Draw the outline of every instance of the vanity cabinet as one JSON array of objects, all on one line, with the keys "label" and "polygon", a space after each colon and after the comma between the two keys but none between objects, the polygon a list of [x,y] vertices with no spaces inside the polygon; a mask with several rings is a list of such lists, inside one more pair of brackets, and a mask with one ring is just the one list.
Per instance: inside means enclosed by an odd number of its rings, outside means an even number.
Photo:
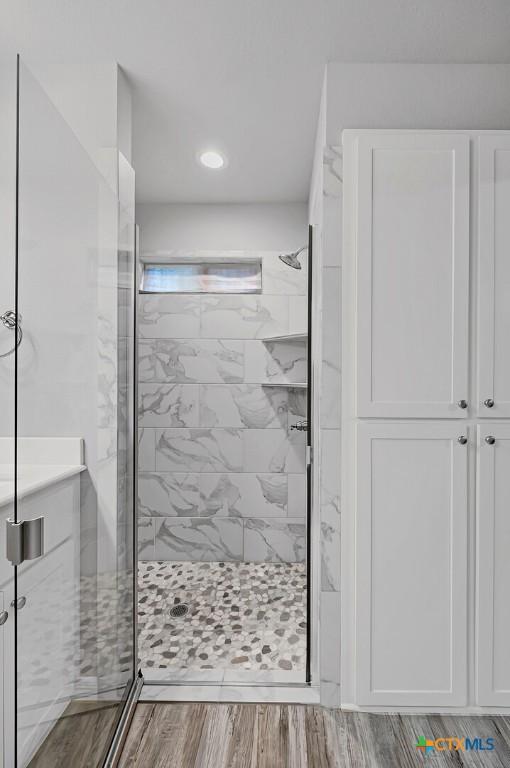
[{"label": "vanity cabinet", "polygon": [[460,707],[469,712],[481,706],[510,707],[510,345],[510,132],[348,130],[344,132],[344,171],[342,356],[343,384],[342,411],[342,648],[343,704],[364,707]]},{"label": "vanity cabinet", "polygon": [[[44,517],[44,556],[26,561],[17,568],[17,589],[18,605],[16,637],[14,629],[14,570],[3,554],[0,560],[0,612],[3,605],[8,614],[7,620],[0,628],[0,678],[3,696],[0,705],[0,750],[5,756],[6,765],[13,765],[17,748],[18,764],[27,765],[42,742],[77,692],[80,679],[80,586],[79,571],[80,475],[75,475],[53,483],[19,499],[18,507],[27,521],[40,515]],[[13,505],[11,501],[0,505],[0,527],[4,532],[7,518],[13,516]],[[15,653],[17,657],[17,679],[14,675]]]}]

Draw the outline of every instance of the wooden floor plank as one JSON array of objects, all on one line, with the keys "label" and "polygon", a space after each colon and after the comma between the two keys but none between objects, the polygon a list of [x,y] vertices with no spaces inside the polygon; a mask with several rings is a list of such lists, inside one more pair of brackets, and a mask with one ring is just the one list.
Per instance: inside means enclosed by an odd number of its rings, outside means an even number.
[{"label": "wooden floor plank", "polygon": [[154,714],[155,705],[150,703],[141,703],[137,705],[131,724],[129,734],[129,738],[126,742],[123,752],[123,763],[126,768],[133,768],[139,758],[143,737],[145,732],[149,731],[151,720]]},{"label": "wooden floor plank", "polygon": [[47,737],[29,763],[29,768],[56,768],[56,766],[73,766],[73,768],[94,768],[102,762],[110,743],[112,731],[120,712],[118,702],[85,702],[75,701],[70,704],[56,723]]},{"label": "wooden floor plank", "polygon": [[226,735],[227,743],[227,748],[225,754],[225,768],[256,768],[256,713],[256,705],[229,705],[231,711],[229,715],[228,722],[229,727]]},{"label": "wooden floor plank", "polygon": [[257,704],[257,713],[256,768],[287,768],[288,732],[288,707],[280,704]]},{"label": "wooden floor plank", "polygon": [[293,705],[288,707],[288,730],[289,734],[288,741],[288,745],[287,768],[307,768],[307,751],[306,728],[306,707],[302,705]]},{"label": "wooden floor plank", "polygon": [[510,764],[510,718],[425,715],[373,714],[326,709],[318,706],[268,704],[139,704],[143,709],[136,713],[119,768],[423,768],[424,756],[415,746],[421,736],[431,739],[450,736],[474,738],[495,738],[495,751],[435,752],[432,756],[434,768],[508,768]]}]

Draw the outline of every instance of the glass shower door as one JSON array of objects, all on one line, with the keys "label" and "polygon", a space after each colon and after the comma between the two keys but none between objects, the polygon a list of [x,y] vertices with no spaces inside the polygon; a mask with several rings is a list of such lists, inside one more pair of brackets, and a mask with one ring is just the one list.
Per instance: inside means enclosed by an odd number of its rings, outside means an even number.
[{"label": "glass shower door", "polygon": [[15,766],[103,766],[135,680],[136,666],[133,483],[133,360],[134,212],[108,184],[31,72],[21,63],[18,78],[17,296],[15,309],[23,336],[15,354],[16,401],[15,482],[11,556],[15,565],[13,597],[14,640],[13,691],[15,696],[12,752]]}]

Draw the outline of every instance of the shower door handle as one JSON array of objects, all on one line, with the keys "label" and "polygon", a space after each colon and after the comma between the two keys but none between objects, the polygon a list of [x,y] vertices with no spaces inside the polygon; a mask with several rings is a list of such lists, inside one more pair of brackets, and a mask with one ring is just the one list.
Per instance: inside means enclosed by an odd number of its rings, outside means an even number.
[{"label": "shower door handle", "polygon": [[9,518],[6,522],[6,552],[7,558],[13,566],[17,566],[21,564],[26,560],[31,560],[40,557],[44,554],[44,517],[17,522]]}]

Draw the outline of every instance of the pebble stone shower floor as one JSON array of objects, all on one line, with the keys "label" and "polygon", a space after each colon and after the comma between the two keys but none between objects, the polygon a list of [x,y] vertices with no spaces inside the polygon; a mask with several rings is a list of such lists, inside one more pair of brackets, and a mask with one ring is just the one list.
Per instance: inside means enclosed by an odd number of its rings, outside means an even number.
[{"label": "pebble stone shower floor", "polygon": [[[304,671],[306,660],[306,566],[301,563],[165,562],[139,562],[138,618],[139,622],[139,654],[144,675],[150,679],[150,670],[186,669],[188,674],[205,670]],[[188,606],[187,614],[172,618],[171,611],[178,603]]]}]

